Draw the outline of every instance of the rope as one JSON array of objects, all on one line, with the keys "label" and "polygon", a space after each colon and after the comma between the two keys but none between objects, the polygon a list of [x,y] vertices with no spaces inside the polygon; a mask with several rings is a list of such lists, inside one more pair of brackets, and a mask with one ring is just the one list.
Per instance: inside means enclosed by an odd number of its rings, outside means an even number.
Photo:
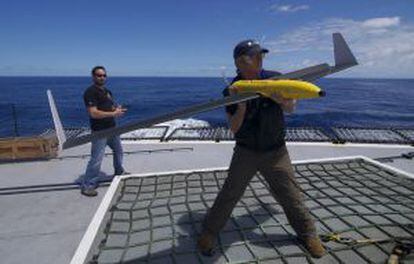
[{"label": "rope", "polygon": [[370,238],[364,239],[356,239],[349,237],[345,237],[343,236],[339,233],[332,233],[330,234],[321,234],[320,237],[323,242],[328,242],[332,241],[335,242],[349,246],[352,246],[364,244],[370,244],[384,242],[388,242],[393,240],[395,239],[386,239],[382,238],[374,239]]}]

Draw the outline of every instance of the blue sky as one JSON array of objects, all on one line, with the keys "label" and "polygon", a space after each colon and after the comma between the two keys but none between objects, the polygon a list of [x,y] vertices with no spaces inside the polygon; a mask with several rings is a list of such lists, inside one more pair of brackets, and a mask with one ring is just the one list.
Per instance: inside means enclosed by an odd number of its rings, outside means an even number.
[{"label": "blue sky", "polygon": [[361,64],[335,77],[371,77],[414,78],[414,2],[410,0],[404,1],[359,0],[339,1],[330,0],[308,1],[253,1],[249,0],[215,1],[162,1],[158,0],[144,1],[125,0],[117,1],[61,1],[5,0],[0,2],[0,76],[30,75],[73,76],[89,75],[90,68],[95,65],[105,65],[112,76],[220,76],[223,71],[230,77],[234,72],[232,49],[236,43],[247,38],[256,38],[271,51],[265,62],[265,68],[286,72],[318,63],[333,63],[331,36],[332,32],[342,32]]}]

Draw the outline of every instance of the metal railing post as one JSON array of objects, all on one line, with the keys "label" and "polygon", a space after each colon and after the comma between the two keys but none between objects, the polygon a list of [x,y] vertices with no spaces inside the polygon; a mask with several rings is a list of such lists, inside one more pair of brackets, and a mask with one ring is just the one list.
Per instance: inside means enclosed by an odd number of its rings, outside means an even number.
[{"label": "metal railing post", "polygon": [[15,104],[12,104],[12,113],[14,125],[14,133],[15,137],[18,137],[19,136],[17,124],[17,116],[15,106]]}]

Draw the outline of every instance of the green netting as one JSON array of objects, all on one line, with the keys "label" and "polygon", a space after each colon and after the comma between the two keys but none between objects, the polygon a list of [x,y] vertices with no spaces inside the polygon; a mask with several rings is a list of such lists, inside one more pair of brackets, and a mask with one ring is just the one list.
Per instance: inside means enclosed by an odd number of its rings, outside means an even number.
[{"label": "green netting", "polygon": [[319,232],[323,234],[338,233],[349,238],[360,239],[367,238],[382,239],[382,242],[350,245],[333,242],[325,243],[329,253],[321,259],[312,259],[296,238],[280,206],[270,194],[267,184],[259,174],[253,178],[243,197],[234,210],[230,219],[218,237],[217,254],[213,257],[202,256],[196,249],[196,239],[201,230],[201,224],[206,212],[213,202],[227,174],[226,170],[185,174],[157,175],[141,178],[130,178],[123,181],[119,188],[111,208],[106,214],[103,231],[97,235],[98,241],[92,251],[91,263],[285,263],[385,263],[397,241],[404,238],[412,241],[414,234],[414,181],[401,175],[385,170],[381,167],[361,159],[348,161],[313,163],[295,165],[296,176],[305,195],[305,201],[316,221]]}]

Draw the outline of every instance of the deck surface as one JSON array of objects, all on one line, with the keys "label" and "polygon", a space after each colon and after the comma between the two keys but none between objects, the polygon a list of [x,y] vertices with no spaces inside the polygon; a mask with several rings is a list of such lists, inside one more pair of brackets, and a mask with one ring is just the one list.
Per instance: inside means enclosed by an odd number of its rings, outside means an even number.
[{"label": "deck surface", "polygon": [[[4,263],[69,263],[73,256],[108,187],[98,188],[99,193],[98,197],[92,198],[81,196],[76,186],[72,184],[77,178],[83,174],[88,160],[89,145],[69,150],[61,159],[4,164],[0,164],[0,196],[0,250]],[[232,152],[233,144],[229,143],[195,142],[181,143],[149,143],[124,143],[125,157],[125,166],[131,173],[142,173],[184,170],[195,170],[228,166]],[[293,144],[288,145],[292,160],[302,160],[361,155],[373,158],[378,158],[396,156],[413,151],[414,147],[404,146],[356,146],[321,144]],[[385,164],[414,174],[414,161],[407,159],[395,159]],[[112,174],[112,158],[109,152],[103,163],[102,172],[108,176]],[[208,206],[204,206],[199,212],[200,218],[205,212]],[[235,239],[235,245],[241,246],[245,241]],[[229,256],[222,255],[226,261],[232,260],[230,249]],[[278,208],[270,203],[272,210]],[[246,259],[254,258],[250,250],[250,256]],[[405,212],[403,209],[394,213]],[[265,246],[264,254],[268,252]],[[335,227],[335,221],[331,224]]]}]

